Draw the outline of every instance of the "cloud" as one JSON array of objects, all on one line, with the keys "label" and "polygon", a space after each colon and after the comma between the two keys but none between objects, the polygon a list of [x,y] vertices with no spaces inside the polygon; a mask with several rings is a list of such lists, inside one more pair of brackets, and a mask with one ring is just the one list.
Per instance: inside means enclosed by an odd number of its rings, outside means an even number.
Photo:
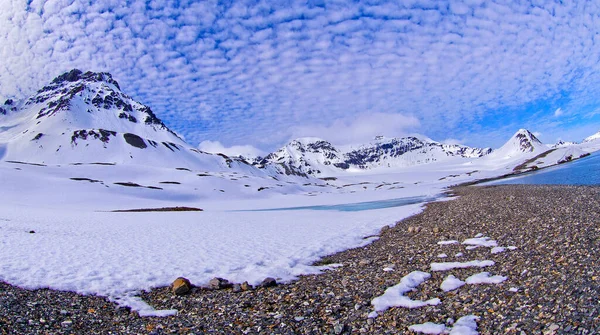
[{"label": "cloud", "polygon": [[559,117],[563,115],[564,113],[564,112],[560,107],[556,109],[554,113],[554,117]]},{"label": "cloud", "polygon": [[[288,1],[284,2],[238,1],[230,3],[211,0],[200,2],[120,2],[100,0],[91,3],[80,0],[18,2],[2,1],[0,18],[0,99],[28,96],[61,73],[75,67],[86,70],[111,72],[126,93],[151,107],[165,123],[194,143],[211,140],[227,143],[251,143],[266,148],[275,148],[294,134],[309,133],[311,127],[318,133],[344,142],[343,133],[326,132],[335,129],[346,129],[347,138],[366,138],[378,132],[367,124],[383,127],[380,132],[399,133],[407,128],[365,119],[367,114],[411,116],[417,121],[423,133],[433,138],[484,138],[494,132],[476,133],[494,127],[509,131],[500,125],[518,123],[528,111],[521,107],[539,101],[567,99],[559,111],[568,110],[568,117],[581,117],[600,106],[600,70],[595,33],[600,7],[596,2],[577,3],[548,1],[499,3],[488,1],[460,0],[398,3],[394,1],[352,2]],[[368,123],[362,128],[352,120],[361,119]],[[497,138],[513,135],[502,132]]]},{"label": "cloud", "polygon": [[200,143],[198,147],[201,151],[217,154],[220,153],[224,154],[228,156],[243,156],[248,158],[253,157],[264,156],[265,152],[250,145],[239,145],[227,147],[217,141],[211,141],[207,140]]},{"label": "cloud", "polygon": [[365,113],[349,118],[338,119],[329,125],[317,124],[298,126],[291,128],[291,134],[290,139],[301,137],[317,137],[325,139],[333,143],[342,145],[347,144],[359,144],[373,140],[376,136],[399,137],[415,131],[420,125],[419,121],[416,117],[399,114],[383,113],[374,112],[376,113]]}]

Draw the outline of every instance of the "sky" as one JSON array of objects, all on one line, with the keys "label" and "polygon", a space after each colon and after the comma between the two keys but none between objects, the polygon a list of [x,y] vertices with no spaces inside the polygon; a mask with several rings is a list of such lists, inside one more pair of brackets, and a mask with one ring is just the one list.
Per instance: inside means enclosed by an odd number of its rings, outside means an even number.
[{"label": "sky", "polygon": [[561,140],[579,141],[600,130],[600,1],[425,1],[321,1],[119,1],[93,0],[18,1],[0,0],[0,99],[25,98],[62,73],[72,69],[110,72],[126,94],[149,106],[171,128],[193,145],[228,152],[262,153],[273,151],[295,137],[320,137],[338,145],[364,143],[378,135],[396,137],[419,133],[438,141],[482,147],[499,147],[520,128],[528,128],[548,144]]}]

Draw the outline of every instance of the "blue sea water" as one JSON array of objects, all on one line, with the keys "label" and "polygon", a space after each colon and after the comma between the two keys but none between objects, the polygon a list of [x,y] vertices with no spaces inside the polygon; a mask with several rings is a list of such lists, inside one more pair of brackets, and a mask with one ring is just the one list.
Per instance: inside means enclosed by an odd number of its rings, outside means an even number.
[{"label": "blue sea water", "polygon": [[514,177],[495,181],[488,183],[484,185],[517,184],[547,184],[570,185],[600,185],[600,153],[595,153],[589,156],[579,159],[575,161],[526,174],[518,177]]}]

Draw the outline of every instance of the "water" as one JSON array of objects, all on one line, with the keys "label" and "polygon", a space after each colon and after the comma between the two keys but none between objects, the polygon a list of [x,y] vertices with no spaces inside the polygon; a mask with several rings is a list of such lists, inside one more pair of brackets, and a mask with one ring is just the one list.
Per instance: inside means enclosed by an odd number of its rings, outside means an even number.
[{"label": "water", "polygon": [[568,163],[526,174],[519,177],[514,177],[495,181],[488,183],[484,185],[515,184],[549,184],[572,185],[600,185],[600,153],[596,153],[587,157]]},{"label": "water", "polygon": [[301,206],[297,207],[277,208],[268,209],[250,210],[253,211],[282,211],[305,210],[320,210],[333,211],[352,212],[370,210],[380,209],[405,206],[407,205],[423,203],[433,201],[442,197],[442,195],[436,196],[419,196],[399,198],[374,201],[332,205]]}]

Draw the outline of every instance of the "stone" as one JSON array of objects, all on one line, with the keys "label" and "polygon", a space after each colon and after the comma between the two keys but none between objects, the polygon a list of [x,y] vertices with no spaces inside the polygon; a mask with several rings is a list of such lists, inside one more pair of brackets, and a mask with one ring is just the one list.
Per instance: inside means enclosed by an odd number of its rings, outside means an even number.
[{"label": "stone", "polygon": [[260,286],[265,288],[277,286],[277,282],[274,278],[270,277],[266,277],[261,283]]},{"label": "stone", "polygon": [[372,262],[371,260],[367,259],[361,259],[358,264],[360,266],[366,266],[371,264]]},{"label": "stone", "polygon": [[189,293],[191,290],[192,286],[189,280],[183,277],[178,277],[171,285],[172,290],[173,294],[178,295],[183,295]]},{"label": "stone", "polygon": [[228,280],[221,278],[215,277],[209,281],[209,288],[217,290],[228,288],[232,287],[233,286]]},{"label": "stone", "polygon": [[438,227],[434,227],[433,230],[434,233],[439,233],[440,232],[440,228]]},{"label": "stone", "polygon": [[237,293],[242,291],[241,285],[236,283],[236,284],[233,285],[233,292]]},{"label": "stone", "polygon": [[247,282],[243,282],[240,286],[240,287],[243,291],[247,291],[252,289],[252,286],[246,281]]}]

